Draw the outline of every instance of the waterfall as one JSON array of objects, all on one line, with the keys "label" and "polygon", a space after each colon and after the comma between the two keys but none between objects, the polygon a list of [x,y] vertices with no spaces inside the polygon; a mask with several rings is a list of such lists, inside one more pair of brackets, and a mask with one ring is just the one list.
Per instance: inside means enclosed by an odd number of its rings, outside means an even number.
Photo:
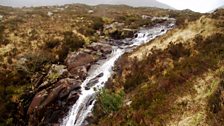
[{"label": "waterfall", "polygon": [[[122,49],[115,46],[114,45],[113,50],[111,54],[105,60],[99,61],[99,65],[89,71],[88,76],[81,85],[81,94],[79,98],[75,104],[73,105],[68,114],[63,120],[63,121],[60,126],[81,126],[88,115],[92,110],[96,101],[95,97],[96,97],[97,92],[104,87],[104,85],[111,76],[113,73],[113,68],[117,59],[129,49],[132,49],[153,39],[156,37],[166,33],[167,29],[168,30],[172,28],[170,27],[174,25],[172,23],[168,25],[160,25],[150,28],[146,29],[142,29],[137,33],[136,38],[133,38],[130,42],[131,44],[123,46],[123,48]],[[90,83],[93,83],[94,82],[94,85],[87,88],[86,90],[86,86]],[[92,81],[92,80],[96,80],[96,81]]]}]

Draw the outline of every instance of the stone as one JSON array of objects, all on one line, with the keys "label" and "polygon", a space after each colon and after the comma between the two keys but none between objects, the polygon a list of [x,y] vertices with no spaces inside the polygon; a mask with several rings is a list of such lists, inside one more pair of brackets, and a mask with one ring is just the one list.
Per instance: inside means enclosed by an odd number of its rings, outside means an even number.
[{"label": "stone", "polygon": [[62,98],[69,95],[70,92],[74,90],[78,90],[82,87],[80,86],[81,82],[74,79],[71,79],[68,78],[61,80],[57,83],[60,83],[61,86],[62,84],[64,88],[59,94],[59,98]]},{"label": "stone", "polygon": [[47,14],[47,15],[51,17],[53,14],[53,13],[49,11]]},{"label": "stone", "polygon": [[73,91],[71,92],[70,92],[69,96],[67,98],[66,104],[68,105],[72,105],[78,100],[79,96],[79,92],[77,91]]},{"label": "stone", "polygon": [[28,109],[28,114],[32,114],[34,111],[39,109],[39,107],[44,100],[45,100],[48,95],[47,91],[45,90],[41,90],[43,91],[38,92],[34,97]]},{"label": "stone", "polygon": [[86,87],[89,87],[86,89],[93,87],[97,82],[98,84],[99,80],[97,80],[105,74],[101,73],[94,78],[89,81],[89,83],[87,83]]},{"label": "stone", "polygon": [[85,79],[85,78],[87,75],[87,67],[89,66],[80,66],[70,69],[70,73],[74,75],[77,75],[76,79],[81,79],[81,80]]},{"label": "stone", "polygon": [[87,48],[88,48],[95,51],[100,51],[100,52],[108,54],[112,52],[112,48],[111,45],[104,43],[93,43],[87,46]]},{"label": "stone", "polygon": [[48,95],[48,96],[39,107],[41,109],[45,107],[58,98],[59,94],[63,89],[64,88],[63,85],[61,85],[55,88],[48,92],[50,92]]},{"label": "stone", "polygon": [[85,90],[90,90],[90,87],[87,87],[86,85]]},{"label": "stone", "polygon": [[85,65],[90,63],[90,64],[95,62],[97,60],[96,57],[95,57],[92,55],[87,53],[81,52],[71,52],[73,53],[69,53],[65,61],[65,63],[68,67],[68,70],[70,70],[77,67],[81,66],[85,66]]}]

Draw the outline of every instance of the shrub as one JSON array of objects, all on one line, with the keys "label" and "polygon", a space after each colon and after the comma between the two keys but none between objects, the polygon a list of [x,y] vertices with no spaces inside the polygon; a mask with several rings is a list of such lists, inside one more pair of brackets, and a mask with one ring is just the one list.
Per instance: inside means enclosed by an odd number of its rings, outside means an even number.
[{"label": "shrub", "polygon": [[189,56],[190,54],[190,50],[185,48],[182,43],[181,43],[174,45],[175,44],[170,44],[168,48],[168,50],[174,60],[176,60],[180,58],[181,57],[185,56]]},{"label": "shrub", "polygon": [[0,45],[7,45],[9,42],[9,40],[5,38],[3,34],[4,34],[4,30],[5,28],[4,24],[0,24]]},{"label": "shrub", "polygon": [[90,27],[85,26],[87,27],[82,27],[78,29],[79,32],[83,34],[83,35],[90,36],[94,35],[95,32],[94,29],[93,29]]},{"label": "shrub", "polygon": [[104,20],[103,22],[102,18],[94,18],[93,22],[92,27],[94,30],[102,30],[104,25]]},{"label": "shrub", "polygon": [[41,71],[44,65],[48,63],[54,63],[56,61],[54,56],[48,51],[42,50],[40,50],[34,53],[27,54],[24,56],[27,60],[26,65],[28,69],[31,73],[39,71]]},{"label": "shrub", "polygon": [[220,125],[224,125],[224,120],[223,122],[224,116],[224,108],[223,104],[224,100],[222,96],[222,92],[224,91],[224,77],[222,76],[223,72],[221,74],[221,79],[222,79],[220,83],[219,81],[218,87],[214,92],[209,98],[208,103],[209,110],[208,111],[208,120],[210,120],[210,125],[217,125],[217,121]]},{"label": "shrub", "polygon": [[69,32],[65,32],[64,35],[64,45],[66,46],[72,51],[77,50],[75,49],[81,48],[84,44],[84,40],[78,36],[76,35],[72,32],[68,31]]},{"label": "shrub", "polygon": [[99,93],[98,102],[99,102],[104,113],[108,113],[107,114],[112,112],[114,111],[118,111],[121,106],[122,106],[124,98],[124,92],[122,91],[118,92],[120,93],[115,93],[108,90],[102,90],[100,94]]},{"label": "shrub", "polygon": [[45,43],[45,48],[48,49],[52,49],[59,45],[60,43],[60,41],[56,39],[57,40],[50,40]]}]

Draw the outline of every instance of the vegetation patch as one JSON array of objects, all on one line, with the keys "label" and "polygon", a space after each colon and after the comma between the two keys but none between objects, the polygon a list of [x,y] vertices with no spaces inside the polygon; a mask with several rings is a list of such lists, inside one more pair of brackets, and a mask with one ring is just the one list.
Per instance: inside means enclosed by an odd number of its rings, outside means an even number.
[{"label": "vegetation patch", "polygon": [[[172,118],[171,114],[180,113],[183,111],[175,107],[175,100],[179,97],[195,91],[193,88],[195,84],[192,80],[203,75],[209,71],[214,71],[220,68],[224,59],[224,51],[223,53],[224,45],[224,33],[213,33],[212,35],[206,37],[198,35],[193,39],[193,44],[170,44],[167,49],[164,50],[154,49],[141,60],[128,58],[127,55],[118,62],[117,65],[119,71],[115,77],[112,84],[109,85],[112,90],[118,90],[123,87],[126,94],[125,97],[130,97],[132,102],[130,107],[125,106],[121,108],[116,112],[109,116],[108,115],[100,116],[98,125],[140,125],[144,126],[153,125],[166,125]],[[218,121],[215,125],[222,125],[222,110],[220,104],[222,103],[220,97],[220,88],[210,100],[210,112],[217,115],[215,117]],[[191,117],[195,120],[190,124],[194,125],[201,124],[201,120],[205,117],[199,113]],[[186,102],[181,105],[186,106]],[[210,94],[205,94],[206,96],[210,96]],[[97,111],[98,114],[101,111]]]}]

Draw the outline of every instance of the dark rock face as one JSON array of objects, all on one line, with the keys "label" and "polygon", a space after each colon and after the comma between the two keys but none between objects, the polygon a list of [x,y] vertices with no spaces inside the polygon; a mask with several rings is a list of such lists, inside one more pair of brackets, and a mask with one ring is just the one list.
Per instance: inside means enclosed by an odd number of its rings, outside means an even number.
[{"label": "dark rock face", "polygon": [[[51,120],[59,120],[57,119],[59,118],[55,119],[55,117],[59,117],[60,116],[54,116],[56,111],[57,113],[64,112],[61,110],[65,109],[67,100],[71,100],[71,97],[77,96],[74,98],[76,99],[73,98],[73,103],[78,99],[78,95],[73,95],[68,97],[73,90],[79,90],[81,82],[74,79],[69,78],[65,78],[58,81],[57,83],[53,84],[53,85],[52,89],[48,89],[48,90],[45,89],[37,93],[34,97],[30,105],[28,111],[29,116],[30,114],[30,118],[29,125],[35,125],[39,123],[40,122],[36,122],[36,120],[39,120],[41,116],[47,117],[45,118],[49,120],[44,120],[48,123],[55,122]],[[40,113],[43,112],[49,112],[51,111],[54,112],[50,114]],[[64,113],[60,114],[58,115],[64,115],[62,114]],[[72,104],[71,101],[70,104]]]},{"label": "dark rock face", "polygon": [[[27,112],[29,119],[28,125],[32,126],[41,125],[59,125],[59,119],[65,116],[69,109],[77,100],[79,98],[81,85],[82,81],[86,78],[89,68],[100,59],[106,58],[106,55],[112,53],[112,45],[105,43],[93,43],[82,49],[78,51],[69,53],[65,61],[65,65],[52,65],[47,75],[43,78],[43,82],[36,86],[36,92],[34,96]],[[99,77],[103,76],[102,72],[95,78],[90,82],[86,88],[93,86],[97,83]]]},{"label": "dark rock face", "polygon": [[[58,119],[62,119],[68,111],[71,106],[76,102],[79,97],[80,93],[81,84],[85,79],[91,66],[97,62],[98,60],[107,58],[107,55],[111,53],[113,45],[120,46],[129,44],[124,41],[118,40],[113,40],[107,43],[105,42],[93,43],[75,52],[70,52],[67,57],[64,63],[66,65],[52,65],[49,71],[46,75],[42,80],[39,85],[36,86],[34,94],[35,94],[31,102],[27,111],[29,118],[28,125],[32,126],[41,125],[58,125],[60,120]],[[84,89],[88,90],[98,82],[99,77],[103,77],[103,72],[95,78],[90,81]],[[90,98],[90,104],[93,102]]]}]

